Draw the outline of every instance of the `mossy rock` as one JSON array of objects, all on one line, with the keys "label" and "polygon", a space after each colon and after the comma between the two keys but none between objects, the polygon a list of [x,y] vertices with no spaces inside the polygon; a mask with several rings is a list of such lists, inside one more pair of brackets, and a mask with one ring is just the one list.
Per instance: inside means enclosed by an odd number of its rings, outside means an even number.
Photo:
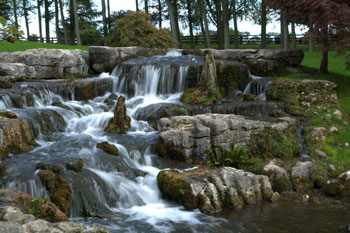
[{"label": "mossy rock", "polygon": [[198,207],[198,197],[193,196],[193,195],[190,190],[191,190],[188,183],[182,180],[181,175],[181,173],[177,171],[173,171],[169,170],[171,171],[162,171],[158,173],[157,180],[158,186],[162,193],[164,197],[174,201],[177,203],[181,204],[187,209],[194,209]]},{"label": "mossy rock", "polygon": [[39,174],[39,176],[43,184],[46,188],[50,194],[51,199],[53,203],[54,203],[65,213],[67,213],[70,207],[70,197],[72,192],[70,187],[68,183],[59,175],[50,170],[42,170]]},{"label": "mossy rock", "polygon": [[186,104],[200,104],[209,105],[213,104],[217,102],[221,99],[221,95],[219,92],[213,93],[212,94],[207,90],[204,88],[187,88],[181,97],[181,101]]},{"label": "mossy rock", "polygon": [[254,156],[258,156],[264,158],[288,158],[297,156],[300,154],[300,150],[299,145],[294,136],[295,134],[294,130],[290,130],[282,131],[277,129],[265,128],[265,129],[252,135],[250,141],[249,149],[250,153]]},{"label": "mossy rock", "polygon": [[117,156],[119,152],[117,147],[114,147],[116,146],[110,144],[107,142],[100,142],[102,143],[97,143],[96,146],[98,148],[109,154]]}]

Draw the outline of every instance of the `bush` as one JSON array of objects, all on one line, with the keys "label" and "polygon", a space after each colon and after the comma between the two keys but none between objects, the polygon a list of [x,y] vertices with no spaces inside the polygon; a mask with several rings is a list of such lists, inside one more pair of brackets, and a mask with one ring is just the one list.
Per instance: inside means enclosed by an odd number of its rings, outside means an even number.
[{"label": "bush", "polygon": [[114,35],[105,38],[105,45],[109,46],[120,47],[135,46],[147,48],[167,48],[172,47],[178,43],[174,40],[168,32],[162,29],[158,29],[153,26],[150,22],[150,17],[148,14],[140,12],[128,12],[126,16],[116,21],[114,28]]}]

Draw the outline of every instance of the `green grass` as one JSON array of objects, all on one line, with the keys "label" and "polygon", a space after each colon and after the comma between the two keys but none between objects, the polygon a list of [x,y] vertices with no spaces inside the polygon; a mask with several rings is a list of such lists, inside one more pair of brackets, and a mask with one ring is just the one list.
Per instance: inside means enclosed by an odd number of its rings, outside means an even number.
[{"label": "green grass", "polygon": [[50,44],[35,42],[31,42],[17,41],[13,44],[6,41],[0,41],[0,52],[7,52],[22,51],[30,49],[46,48],[47,49],[78,49],[86,51],[88,51],[89,47],[90,46],[80,46],[70,45],[54,44]]}]

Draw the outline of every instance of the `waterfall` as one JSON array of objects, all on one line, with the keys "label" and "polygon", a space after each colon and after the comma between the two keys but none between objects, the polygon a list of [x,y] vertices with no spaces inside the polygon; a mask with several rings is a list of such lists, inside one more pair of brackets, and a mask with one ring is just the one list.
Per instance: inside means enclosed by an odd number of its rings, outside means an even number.
[{"label": "waterfall", "polygon": [[[189,65],[189,61],[196,62],[194,56],[180,56],[176,53],[172,53],[165,56],[157,56],[150,58],[136,58],[118,65],[111,75],[113,82],[114,95],[126,95],[126,102],[128,114],[132,119],[132,128],[127,134],[105,134],[104,129],[113,115],[113,106],[107,105],[104,101],[112,94],[107,92],[103,95],[88,101],[77,101],[67,93],[65,84],[48,84],[24,83],[16,85],[16,89],[22,92],[29,91],[33,94],[33,106],[25,106],[21,109],[14,107],[7,95],[2,95],[0,106],[16,113],[19,118],[27,122],[36,137],[39,146],[28,152],[13,156],[3,162],[4,175],[0,182],[2,188],[13,188],[27,192],[33,196],[45,198],[49,196],[41,182],[35,167],[38,162],[63,164],[78,158],[84,159],[84,167],[82,173],[77,173],[67,170],[61,175],[69,183],[72,189],[70,216],[74,218],[92,210],[97,217],[111,210],[116,217],[126,222],[135,222],[136,229],[147,229],[154,232],[167,232],[177,229],[181,231],[195,231],[195,229],[207,229],[208,222],[214,227],[222,220],[203,215],[198,211],[184,211],[182,207],[163,200],[157,186],[156,178],[159,171],[168,168],[189,167],[176,161],[170,163],[154,154],[158,135],[146,122],[135,120],[134,115],[138,109],[152,104],[169,103],[177,103],[186,86],[186,77]],[[105,141],[117,147],[119,151],[119,156],[112,156],[96,148],[96,144]],[[107,225],[112,232],[125,232],[131,230],[118,221],[112,219]],[[62,103],[70,108],[62,108],[51,105],[56,102]]]},{"label": "waterfall", "polygon": [[266,99],[265,91],[266,91],[271,84],[272,84],[273,80],[272,78],[263,77],[252,75],[250,73],[251,80],[246,87],[243,92],[245,94],[253,94],[259,98],[261,100],[265,101]]}]

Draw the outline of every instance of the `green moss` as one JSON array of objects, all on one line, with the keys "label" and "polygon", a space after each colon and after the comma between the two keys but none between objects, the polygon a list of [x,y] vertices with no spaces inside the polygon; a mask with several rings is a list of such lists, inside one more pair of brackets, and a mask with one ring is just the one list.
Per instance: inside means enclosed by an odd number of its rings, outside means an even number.
[{"label": "green moss", "polygon": [[274,158],[272,157],[281,158],[289,158],[294,156],[298,156],[300,152],[299,146],[294,136],[294,132],[288,130],[284,132],[280,130],[265,128],[264,130],[255,134],[251,136],[250,143],[249,152],[254,156],[258,156],[264,158]]}]

